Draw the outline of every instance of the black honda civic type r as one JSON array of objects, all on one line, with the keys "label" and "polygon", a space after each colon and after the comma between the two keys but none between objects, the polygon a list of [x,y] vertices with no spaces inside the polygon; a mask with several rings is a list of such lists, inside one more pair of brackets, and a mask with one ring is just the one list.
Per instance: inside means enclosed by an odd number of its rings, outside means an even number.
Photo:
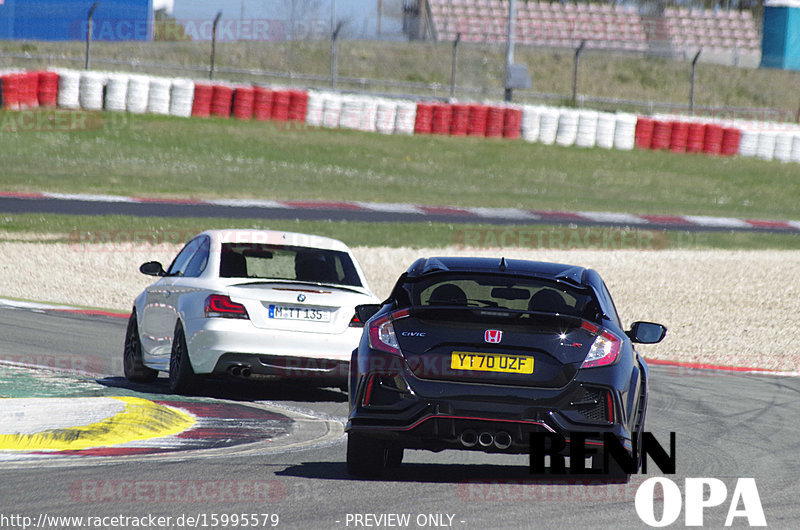
[{"label": "black honda civic type r", "polygon": [[359,306],[357,315],[367,324],[350,364],[347,469],[352,476],[379,477],[387,467],[401,465],[404,448],[435,450],[453,449],[522,454],[529,452],[531,433],[551,432],[568,440],[571,432],[612,434],[631,455],[633,434],[643,432],[647,402],[647,366],[632,344],[661,342],[667,329],[658,323],[636,322],[625,332],[609,291],[597,271],[576,266],[520,260],[442,257],[418,259],[399,279],[384,304]]}]

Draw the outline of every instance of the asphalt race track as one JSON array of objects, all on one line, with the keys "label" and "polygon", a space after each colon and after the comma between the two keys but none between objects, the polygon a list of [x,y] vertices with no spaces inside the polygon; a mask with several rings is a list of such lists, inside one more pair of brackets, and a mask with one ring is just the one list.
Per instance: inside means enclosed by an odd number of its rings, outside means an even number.
[{"label": "asphalt race track", "polygon": [[[485,529],[500,528],[645,528],[633,505],[638,487],[647,476],[635,476],[628,485],[530,479],[527,469],[528,458],[461,452],[407,452],[404,465],[381,481],[352,480],[345,474],[345,437],[321,436],[304,444],[286,443],[283,447],[257,442],[208,450],[199,449],[154,455],[57,458],[0,462],[0,519],[14,515],[31,517],[78,516],[172,517],[165,527],[188,528],[187,517],[199,518],[198,527],[243,528],[242,519],[234,526],[232,515],[257,514],[258,524],[248,519],[248,527],[327,528],[406,527]],[[664,366],[652,366],[647,430],[668,450],[669,432],[676,432],[677,474],[668,476],[683,491],[686,477],[718,478],[727,485],[727,498],[721,505],[705,509],[704,527],[723,527],[737,478],[754,477],[767,523],[772,528],[795,528],[800,516],[800,478],[797,461],[800,440],[800,378],[706,371]],[[0,307],[0,359],[62,369],[81,364],[100,375],[94,383],[147,398],[162,397],[167,392],[164,378],[152,385],[129,385],[121,376],[121,356],[125,319]],[[202,402],[208,405],[219,403],[271,408],[298,422],[340,424],[346,415],[346,395],[340,391],[280,383],[231,387],[212,381]],[[649,477],[662,475],[651,460]],[[734,519],[734,527],[747,527],[746,518]],[[672,527],[684,526],[683,512]],[[655,515],[661,515],[661,501],[656,501]]]},{"label": "asphalt race track", "polygon": [[405,222],[479,223],[501,225],[535,225],[539,224],[589,226],[638,227],[656,230],[710,231],[741,231],[771,233],[797,233],[800,229],[800,221],[757,220],[722,217],[691,216],[638,215],[603,212],[530,210],[517,208],[462,208],[458,207],[345,201],[284,201],[235,199],[193,200],[97,195],[42,193],[29,194],[0,191],[0,213],[43,213],[69,215],[125,215],[143,217],[197,217],[201,218],[220,217],[232,219],[258,218],[282,220],[320,220],[366,222]]}]

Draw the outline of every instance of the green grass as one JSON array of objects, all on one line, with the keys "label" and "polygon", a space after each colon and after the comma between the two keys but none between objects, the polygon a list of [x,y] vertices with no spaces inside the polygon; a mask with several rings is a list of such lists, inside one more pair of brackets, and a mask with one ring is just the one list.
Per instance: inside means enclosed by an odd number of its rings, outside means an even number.
[{"label": "green grass", "polygon": [[49,234],[40,241],[45,244],[66,242],[79,247],[91,244],[112,245],[126,245],[132,240],[153,243],[182,243],[202,230],[233,228],[273,229],[317,234],[342,240],[350,246],[433,248],[452,246],[467,248],[519,248],[564,250],[587,249],[615,250],[624,249],[660,250],[667,249],[797,249],[800,245],[800,234],[766,234],[742,232],[712,232],[700,233],[683,231],[625,230],[605,227],[523,226],[503,226],[479,224],[413,223],[376,223],[254,219],[134,217],[124,216],[76,216],[41,214],[0,214],[0,241],[30,241],[30,234]]},{"label": "green grass", "polygon": [[[688,61],[673,61],[649,57],[614,55],[587,50],[581,56],[577,93],[584,96],[667,103],[688,106],[691,66]],[[340,77],[435,83],[443,86],[436,95],[449,96],[452,43],[341,41],[338,61]],[[714,65],[701,62],[696,69],[695,106],[756,108],[763,107],[787,109],[792,120],[798,107],[797,72]],[[251,42],[221,42],[217,44],[217,67],[264,70],[284,74],[311,74],[327,78],[330,74],[330,43],[325,41],[275,42]],[[121,43],[95,42],[91,48],[95,69],[138,70],[163,75],[208,76],[202,72],[182,71],[169,67],[145,68],[140,63],[208,67],[210,52],[210,42],[133,42]],[[490,91],[497,96],[502,86],[505,46],[462,43],[459,52],[458,86],[473,88],[476,92],[460,92],[459,97],[478,99]],[[549,50],[517,45],[514,62],[526,64],[533,80],[532,91],[570,97],[572,92],[573,50]],[[0,42],[0,51],[50,56],[50,60],[29,60],[0,58],[0,66],[34,68],[54,65],[81,68],[84,60],[84,44],[80,42],[32,42]],[[240,74],[218,73],[218,79],[286,83],[286,78],[278,77],[271,79]],[[411,88],[396,88],[386,85],[372,88],[378,90],[409,92]],[[327,81],[313,82],[297,80],[294,84],[325,86]],[[103,64],[103,60],[123,61],[130,64]],[[348,89],[359,88],[342,84]]]},{"label": "green grass", "polygon": [[220,119],[189,119],[104,113],[87,119],[89,130],[70,132],[0,132],[0,188],[9,191],[47,191],[206,198],[223,197],[348,200],[559,210],[587,210],[649,214],[702,215],[784,219],[800,219],[800,169],[799,165],[740,158],[719,158],[663,152],[566,148],[516,141],[430,136],[389,136],[351,131],[281,127],[274,124]]}]

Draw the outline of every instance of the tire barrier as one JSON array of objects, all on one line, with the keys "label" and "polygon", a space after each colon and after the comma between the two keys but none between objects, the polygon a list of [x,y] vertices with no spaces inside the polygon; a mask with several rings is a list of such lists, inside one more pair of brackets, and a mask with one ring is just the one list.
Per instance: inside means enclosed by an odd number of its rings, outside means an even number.
[{"label": "tire barrier", "polygon": [[639,149],[651,149],[655,124],[655,120],[649,119],[650,118],[639,117],[636,123],[635,136],[635,146]]},{"label": "tire barrier", "polygon": [[194,97],[192,103],[191,116],[207,118],[211,116],[211,105],[213,94],[213,86],[208,84],[198,83],[194,83]]},{"label": "tire barrier", "polygon": [[57,107],[57,102],[59,76],[56,72],[48,71],[40,71],[37,73],[38,81],[38,101],[40,106],[47,107]]},{"label": "tire barrier", "polygon": [[57,71],[59,76],[58,87],[57,104],[59,108],[74,109],[80,108],[79,98],[80,88],[80,73],[75,71],[67,70]]},{"label": "tire barrier", "polygon": [[521,136],[522,109],[518,107],[511,107],[505,107],[503,119],[503,138],[510,139],[519,139]]},{"label": "tire barrier", "polygon": [[703,151],[704,141],[706,130],[706,124],[701,122],[690,122],[688,128],[687,134],[686,151],[688,153],[700,153]]},{"label": "tire barrier", "polygon": [[129,75],[114,73],[108,76],[106,86],[104,108],[111,111],[125,111],[129,80]]},{"label": "tire barrier", "polygon": [[234,117],[240,120],[247,121],[252,120],[254,113],[254,88],[251,86],[237,86],[234,91],[232,107],[232,113]]},{"label": "tire barrier", "polygon": [[633,150],[635,146],[635,137],[637,126],[637,118],[635,115],[626,113],[618,113],[616,116],[614,136],[614,148],[620,150]]},{"label": "tire barrier", "polygon": [[409,101],[402,101],[397,104],[397,115],[395,125],[395,131],[399,134],[412,135],[414,132],[416,117],[417,107],[416,103]]},{"label": "tire barrier", "polygon": [[788,131],[776,132],[775,144],[773,158],[782,162],[789,162],[791,159],[791,155],[793,139],[793,133]]},{"label": "tire barrier", "polygon": [[378,103],[376,109],[376,131],[383,134],[394,134],[396,125],[398,104],[394,101],[386,99],[381,99]]},{"label": "tire barrier", "polygon": [[302,90],[289,90],[288,93],[287,119],[288,121],[305,122],[307,113],[308,93]]},{"label": "tire barrier", "polygon": [[150,82],[148,77],[139,75],[132,75],[129,79],[126,98],[126,110],[131,113],[140,114],[147,112]]},{"label": "tire barrier", "polygon": [[170,108],[171,79],[152,77],[154,78],[150,78],[149,87],[147,108],[147,112],[160,115],[168,115]]},{"label": "tire barrier", "polygon": [[599,117],[597,111],[581,110],[578,114],[578,126],[576,140],[575,144],[579,147],[590,148],[596,146],[598,122]]},{"label": "tire barrier", "polygon": [[97,72],[85,71],[80,73],[79,90],[79,100],[80,108],[91,111],[98,111],[103,109],[103,99],[106,80],[106,76]]},{"label": "tire barrier", "polygon": [[469,107],[469,118],[467,130],[467,136],[485,136],[487,127],[488,108],[479,104],[471,104]]},{"label": "tire barrier", "polygon": [[313,127],[321,127],[323,123],[324,105],[326,96],[323,92],[311,91],[308,94],[307,110],[306,115],[306,124]]},{"label": "tire barrier", "polygon": [[724,156],[735,156],[739,151],[742,132],[740,129],[733,127],[725,127],[723,130],[721,153]]},{"label": "tire barrier", "polygon": [[332,95],[325,99],[323,106],[323,127],[330,128],[335,128],[339,127],[341,113],[344,105],[343,100],[339,95]]},{"label": "tire barrier", "polygon": [[234,90],[232,87],[224,85],[214,85],[212,93],[210,110],[212,116],[226,118],[230,117]]},{"label": "tire barrier", "polygon": [[669,141],[669,151],[676,153],[682,153],[686,152],[688,143],[689,122],[675,121],[671,123],[671,133]]},{"label": "tire barrier", "polygon": [[710,155],[719,155],[722,151],[722,140],[724,133],[723,127],[718,124],[707,124],[704,140],[703,153]]},{"label": "tire barrier", "polygon": [[756,152],[757,157],[763,160],[772,160],[774,157],[777,133],[773,131],[761,131],[759,134]]},{"label": "tire barrier", "polygon": [[416,109],[416,115],[414,129],[414,134],[430,134],[432,131],[433,105],[426,103],[418,103]]},{"label": "tire barrier", "polygon": [[264,121],[271,120],[272,116],[273,92],[270,88],[261,86],[254,86],[253,117],[259,121]]},{"label": "tire barrier", "polygon": [[452,107],[448,104],[438,104],[433,105],[431,119],[431,128],[430,133],[435,134],[446,135],[450,134],[452,114]]},{"label": "tire barrier", "polygon": [[283,90],[274,90],[272,97],[272,101],[271,120],[285,122],[289,120],[291,100],[291,95],[289,91]]},{"label": "tire barrier", "polygon": [[451,136],[466,136],[468,131],[470,107],[466,104],[453,104],[452,109],[451,126],[449,132]]},{"label": "tire barrier", "polygon": [[540,123],[542,108],[543,107],[528,105],[523,106],[521,127],[522,131],[521,132],[523,140],[530,142],[535,142],[539,140]]},{"label": "tire barrier", "polygon": [[545,145],[554,145],[556,141],[559,124],[559,113],[558,109],[550,108],[545,108],[540,115],[539,132],[539,142]]},{"label": "tire barrier", "polygon": [[636,116],[632,114],[534,105],[516,105],[457,102],[419,102],[359,95],[343,96],[339,93],[245,85],[234,86],[223,83],[208,83],[119,72],[79,71],[67,69],[42,71],[7,70],[0,73],[0,94],[3,108],[14,112],[40,107],[162,114],[183,117],[234,117],[241,120],[269,120],[301,122],[313,127],[342,128],[386,134],[431,134],[516,139],[551,145],[624,150],[639,149],[669,150],[674,153],[701,153],[714,156],[737,156],[800,163],[800,127],[795,125],[733,120],[723,121],[675,115]]},{"label": "tire barrier", "polygon": [[578,126],[578,112],[573,110],[565,110],[560,113],[558,120],[558,127],[555,142],[558,145],[564,147],[573,146],[577,138]]},{"label": "tire barrier", "polygon": [[606,149],[611,149],[614,147],[614,143],[616,124],[616,117],[614,114],[605,112],[598,113],[595,144],[598,147]]},{"label": "tire barrier", "polygon": [[173,116],[188,118],[192,115],[195,86],[191,80],[185,79],[176,79],[171,82],[170,97],[169,114]]},{"label": "tire barrier", "polygon": [[3,108],[7,110],[21,110],[21,92],[24,79],[22,74],[15,72],[9,72],[0,76],[0,82],[2,83],[3,97]]},{"label": "tire barrier", "polygon": [[502,137],[503,131],[504,109],[500,107],[490,106],[487,109],[487,113],[485,133],[485,137],[496,138]]},{"label": "tire barrier", "polygon": [[756,155],[758,143],[758,131],[748,128],[746,128],[741,131],[741,135],[739,145],[739,155],[745,157],[755,157]]}]

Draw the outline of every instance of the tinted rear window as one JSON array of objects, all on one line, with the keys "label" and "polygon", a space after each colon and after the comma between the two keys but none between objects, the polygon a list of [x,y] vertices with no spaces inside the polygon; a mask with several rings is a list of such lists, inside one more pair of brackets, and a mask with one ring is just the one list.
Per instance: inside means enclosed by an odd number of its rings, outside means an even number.
[{"label": "tinted rear window", "polygon": [[592,318],[596,315],[598,306],[590,291],[578,289],[559,283],[542,280],[486,275],[436,275],[417,282],[406,284],[406,291],[411,305],[424,306],[457,306],[480,307],[556,313],[587,318]]},{"label": "tinted rear window", "polygon": [[304,247],[247,243],[222,243],[220,259],[220,277],[235,278],[295,280],[305,282],[334,284],[360,287],[362,285],[350,256],[345,252]]}]

